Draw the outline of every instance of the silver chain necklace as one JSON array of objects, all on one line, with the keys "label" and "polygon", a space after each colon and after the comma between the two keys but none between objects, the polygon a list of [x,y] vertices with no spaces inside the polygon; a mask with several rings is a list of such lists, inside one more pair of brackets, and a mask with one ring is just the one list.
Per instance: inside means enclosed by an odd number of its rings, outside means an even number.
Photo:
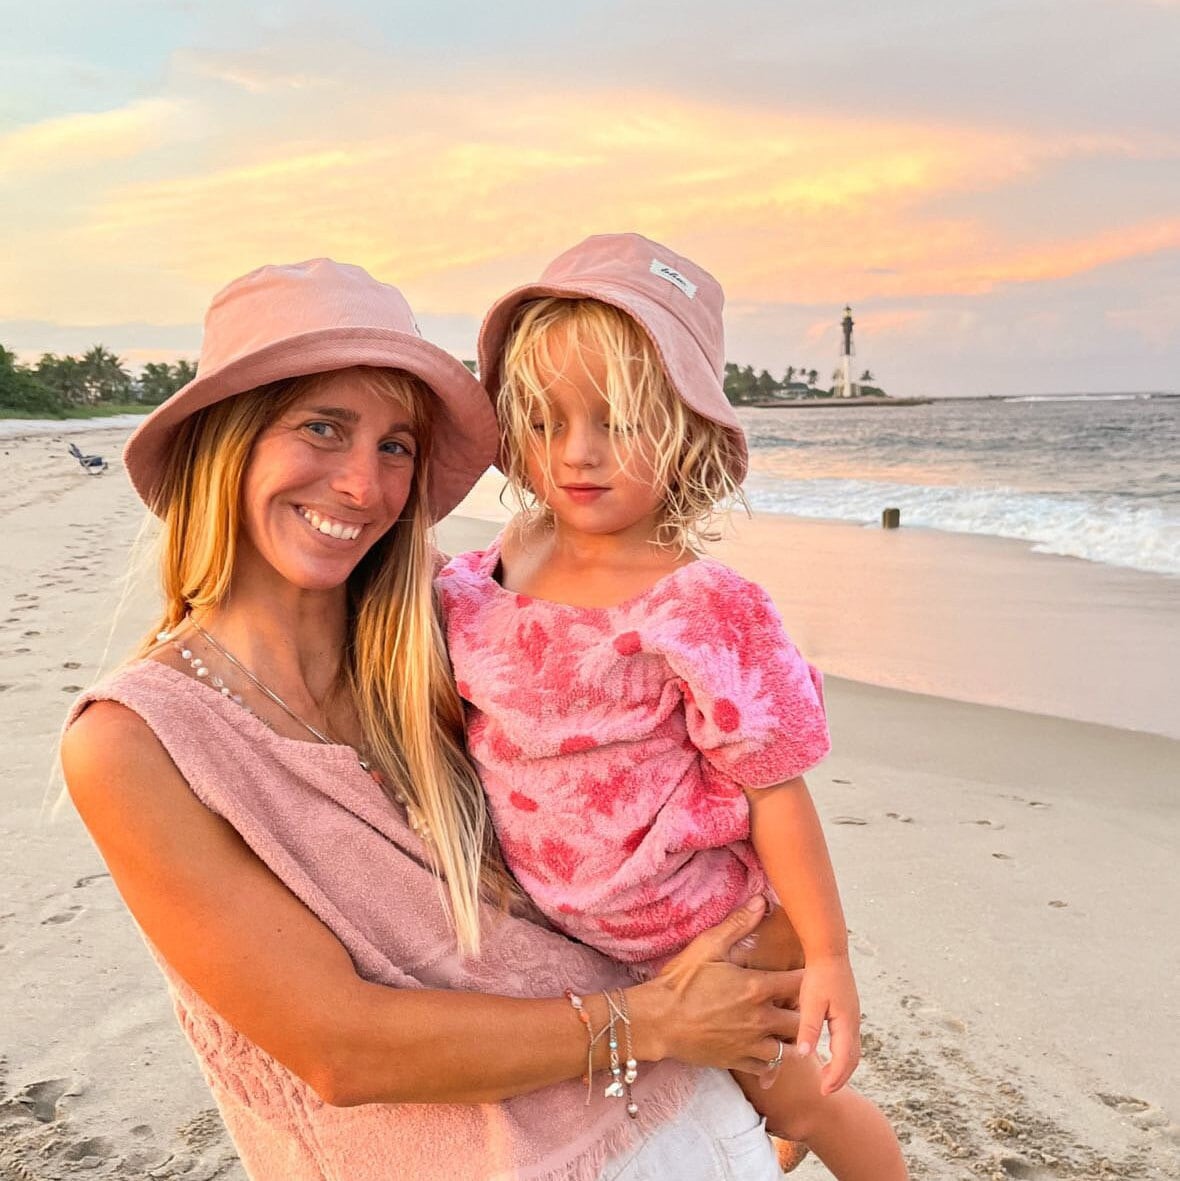
[{"label": "silver chain necklace", "polygon": [[[313,736],[321,744],[334,746],[347,745],[337,742],[326,733],[304,719],[230,651],[201,626],[190,614],[186,614],[176,630],[159,632],[156,639],[163,643],[172,641],[185,623],[189,624],[206,643],[251,682],[261,693]],[[416,805],[396,786],[390,786],[360,751],[353,747],[360,766],[377,784],[391,793],[396,801],[405,809],[410,827],[422,840],[429,840],[430,828]],[[257,717],[239,694],[233,693],[220,677],[213,675],[203,661],[190,650],[175,642],[179,653],[201,680],[209,677],[217,690],[247,711]]]},{"label": "silver chain necklace", "polygon": [[[190,614],[184,618],[202,638],[211,647],[246,677],[261,693],[281,709],[293,720],[314,736],[321,743],[327,745],[342,745],[303,718],[243,663],[201,626]],[[370,771],[370,764],[358,753],[358,758],[365,771]]]}]

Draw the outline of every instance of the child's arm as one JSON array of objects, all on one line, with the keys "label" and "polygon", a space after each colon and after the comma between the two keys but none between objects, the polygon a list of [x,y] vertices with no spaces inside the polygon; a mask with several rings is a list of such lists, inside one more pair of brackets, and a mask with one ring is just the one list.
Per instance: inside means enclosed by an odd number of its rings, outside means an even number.
[{"label": "child's arm", "polygon": [[822,1072],[821,1090],[828,1095],[848,1082],[860,1058],[860,1016],[859,999],[848,956],[846,927],[835,878],[818,816],[802,776],[770,788],[748,791],[752,843],[805,951],[806,967],[800,998],[800,1026],[796,1049],[801,1056],[814,1051],[825,1019],[829,1027],[832,1059]]}]

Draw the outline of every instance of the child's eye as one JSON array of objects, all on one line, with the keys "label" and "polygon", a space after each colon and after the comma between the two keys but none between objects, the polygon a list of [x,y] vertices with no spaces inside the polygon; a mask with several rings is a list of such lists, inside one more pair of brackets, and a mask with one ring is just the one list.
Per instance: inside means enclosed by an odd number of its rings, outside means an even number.
[{"label": "child's eye", "polygon": [[633,434],[635,429],[634,425],[630,423],[621,421],[617,421],[608,424],[611,430],[618,434],[627,435]]}]

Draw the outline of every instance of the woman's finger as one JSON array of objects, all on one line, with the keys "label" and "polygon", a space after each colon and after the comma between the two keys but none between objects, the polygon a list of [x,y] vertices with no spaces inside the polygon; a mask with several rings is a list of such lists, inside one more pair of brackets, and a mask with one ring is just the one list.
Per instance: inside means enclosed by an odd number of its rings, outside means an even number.
[{"label": "woman's finger", "polygon": [[799,1016],[796,1011],[779,1009],[775,1008],[768,1016],[769,1031],[771,1035],[780,1040],[793,1043],[797,1040],[799,1025]]},{"label": "woman's finger", "polygon": [[767,901],[760,895],[755,895],[721,922],[693,939],[675,959],[679,961],[703,962],[728,959],[734,945],[753,932],[765,914]]},{"label": "woman's finger", "polygon": [[761,998],[779,1007],[790,1006],[797,1013],[797,1005],[806,969],[797,969],[782,971],[744,969],[744,974],[758,990]]}]

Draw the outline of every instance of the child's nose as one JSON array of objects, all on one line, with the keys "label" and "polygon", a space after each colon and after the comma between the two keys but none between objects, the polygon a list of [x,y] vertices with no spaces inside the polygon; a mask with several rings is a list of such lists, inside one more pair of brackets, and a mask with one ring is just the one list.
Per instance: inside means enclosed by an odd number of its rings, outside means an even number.
[{"label": "child's nose", "polygon": [[599,462],[600,442],[589,424],[572,424],[567,428],[563,458],[564,463],[576,467],[592,467]]}]

